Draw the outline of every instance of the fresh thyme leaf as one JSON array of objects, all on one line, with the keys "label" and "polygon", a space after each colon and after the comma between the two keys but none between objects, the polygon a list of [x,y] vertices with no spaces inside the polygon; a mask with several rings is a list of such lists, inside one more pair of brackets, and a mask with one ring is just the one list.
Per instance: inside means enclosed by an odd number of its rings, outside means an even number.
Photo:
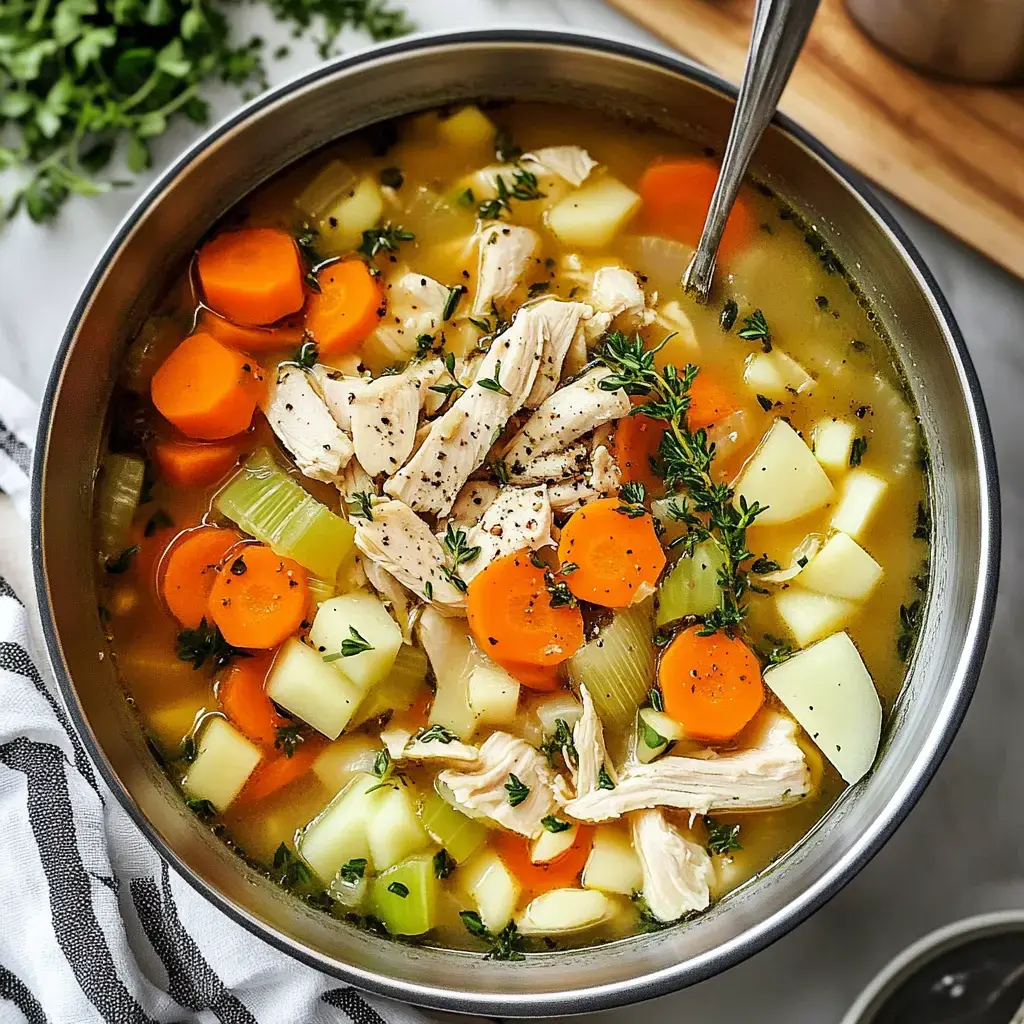
[{"label": "fresh thyme leaf", "polygon": [[209,820],[216,816],[217,811],[212,802],[207,799],[203,799],[192,797],[186,798],[186,805],[201,818],[205,820]]},{"label": "fresh thyme leaf", "polygon": [[387,887],[387,891],[403,899],[408,897],[410,890],[406,885],[398,881],[390,883]]},{"label": "fresh thyme leaf", "polygon": [[619,491],[619,500],[623,503],[614,510],[632,519],[639,518],[648,513],[645,506],[646,494],[645,486],[641,483],[631,482],[623,485]]},{"label": "fresh thyme leaf", "polygon": [[404,180],[404,176],[400,168],[395,166],[382,168],[378,175],[380,183],[384,186],[398,190],[402,187]]},{"label": "fresh thyme leaf", "polygon": [[930,540],[931,534],[931,518],[930,511],[926,503],[923,500],[918,502],[915,529],[913,535],[914,539]]},{"label": "fresh thyme leaf", "polygon": [[664,700],[662,692],[658,686],[654,686],[648,693],[648,703],[655,711],[664,712]]},{"label": "fresh thyme leaf", "polygon": [[648,905],[646,900],[641,893],[635,892],[631,898],[637,909],[637,931],[641,933],[649,933],[663,930],[677,922],[664,922],[654,916]]},{"label": "fresh thyme leaf", "polygon": [[448,322],[454,316],[462,297],[466,290],[461,284],[448,289],[448,293],[443,308],[442,317],[443,321]]},{"label": "fresh thyme leaf", "polygon": [[227,665],[233,658],[251,656],[249,652],[231,645],[226,641],[216,625],[210,625],[204,617],[195,629],[182,629],[177,635],[177,655],[180,660],[191,663],[195,671],[210,661],[211,670],[215,671]]},{"label": "fresh thyme leaf", "polygon": [[364,877],[368,861],[364,858],[353,858],[344,864],[338,871],[342,881],[352,884],[357,882]]},{"label": "fresh thyme leaf", "polygon": [[738,839],[741,826],[737,824],[730,825],[719,822],[706,814],[703,819],[708,835],[706,847],[709,854],[720,856],[743,848]]},{"label": "fresh thyme leaf", "polygon": [[433,349],[435,341],[435,336],[424,333],[417,336],[416,342],[417,346],[416,356],[419,358],[423,357]]},{"label": "fresh thyme leaf", "polygon": [[598,789],[605,790],[611,790],[615,789],[615,784],[611,776],[608,772],[605,765],[603,763],[598,773]]},{"label": "fresh thyme leaf", "polygon": [[406,785],[405,775],[395,764],[386,748],[384,748],[377,753],[372,771],[381,781],[368,789],[367,794],[389,786],[397,789],[399,783]]},{"label": "fresh thyme leaf", "polygon": [[424,585],[424,595],[427,601],[431,601],[433,596],[433,586],[430,581],[426,581]]},{"label": "fresh thyme leaf", "polygon": [[302,726],[296,725],[277,726],[274,747],[282,751],[286,757],[291,758],[294,754],[297,747],[305,741],[306,734]]},{"label": "fresh thyme leaf", "polygon": [[345,658],[351,657],[376,649],[350,624],[348,637],[342,640],[341,647],[339,652],[323,656],[323,662],[330,663]]},{"label": "fresh thyme leaf", "polygon": [[482,938],[486,938],[490,936],[490,932],[483,923],[478,913],[474,911],[460,911],[459,915],[467,931],[472,935]]},{"label": "fresh thyme leaf", "polygon": [[908,605],[901,605],[899,611],[899,632],[896,644],[897,652],[901,661],[907,661],[914,646],[921,627],[921,601],[917,599]]},{"label": "fresh thyme leaf", "polygon": [[537,188],[537,176],[517,165],[512,174],[513,182],[511,189],[502,174],[495,175],[496,197],[479,202],[478,215],[482,220],[499,220],[504,211],[511,212],[511,200],[526,201],[536,200],[545,197]]},{"label": "fresh thyme leaf", "polygon": [[456,197],[456,201],[458,205],[464,208],[469,208],[475,205],[476,200],[472,188],[467,187],[459,192]]},{"label": "fresh thyme leaf", "polygon": [[761,408],[766,412],[770,412],[774,405],[773,401],[762,394],[758,393],[756,399]]},{"label": "fresh thyme leaf", "polygon": [[853,439],[849,459],[849,466],[854,467],[861,465],[862,459],[868,448],[868,439],[862,436],[858,436]]},{"label": "fresh thyme leaf", "polygon": [[781,639],[766,633],[763,638],[772,646],[765,650],[759,651],[764,661],[771,665],[778,665],[788,660],[796,653],[792,646]]},{"label": "fresh thyme leaf", "polygon": [[546,569],[544,573],[546,588],[549,595],[549,603],[552,608],[565,607],[573,608],[577,606],[577,600],[570,590],[566,581],[557,579],[555,574],[550,569]]},{"label": "fresh thyme leaf", "polygon": [[477,379],[476,384],[481,387],[493,392],[507,396],[510,396],[510,392],[503,387],[500,382],[501,363],[500,360],[496,360],[495,365],[494,377],[487,379]]},{"label": "fresh thyme leaf", "polygon": [[144,528],[144,537],[151,537],[160,529],[168,528],[174,525],[173,520],[167,512],[162,509],[158,509],[150,518],[147,522]]},{"label": "fresh thyme leaf", "polygon": [[308,885],[313,881],[312,873],[306,864],[282,842],[275,852],[273,859],[273,866],[278,884],[287,889]]},{"label": "fresh thyme leaf", "polygon": [[516,145],[507,129],[501,128],[497,133],[495,139],[495,156],[497,160],[502,163],[506,163],[516,161],[522,156],[523,152],[522,148]]},{"label": "fresh thyme leaf", "polygon": [[760,340],[763,351],[767,353],[772,350],[771,334],[766,320],[763,313],[760,309],[755,309],[753,313],[743,318],[743,326],[738,332],[738,336],[745,340]]},{"label": "fresh thyme leaf", "polygon": [[572,823],[567,821],[560,820],[551,815],[546,815],[541,822],[542,826],[549,832],[555,834],[561,833],[567,831],[572,828]]},{"label": "fresh thyme leaf", "polygon": [[319,358],[319,347],[315,341],[307,340],[302,343],[297,349],[293,359],[299,366],[306,369],[310,369],[315,366]]},{"label": "fresh thyme leaf", "polygon": [[720,314],[719,321],[721,329],[725,332],[730,332],[734,325],[738,315],[738,304],[731,299],[726,301]]},{"label": "fresh thyme leaf", "polygon": [[513,807],[517,806],[528,798],[530,791],[530,787],[526,786],[515,774],[510,773],[508,779],[504,787],[506,791],[508,803]]},{"label": "fresh thyme leaf", "polygon": [[400,243],[415,240],[415,235],[401,227],[388,222],[362,232],[362,242],[357,251],[369,258],[373,258],[381,252],[393,253],[398,251]]},{"label": "fresh thyme leaf", "polygon": [[550,766],[555,768],[557,755],[561,754],[569,767],[576,767],[578,763],[578,756],[572,736],[572,731],[565,719],[556,719],[554,735],[540,745],[539,750],[547,756]]},{"label": "fresh thyme leaf", "polygon": [[322,256],[317,247],[317,241],[319,237],[319,232],[311,228],[305,228],[295,236],[296,243],[303,257],[310,265],[315,266],[322,262]]},{"label": "fresh thyme leaf", "polygon": [[433,865],[435,877],[439,879],[445,879],[451,876],[458,864],[444,847],[433,856]]},{"label": "fresh thyme leaf", "polygon": [[194,761],[197,754],[197,748],[195,739],[193,735],[189,734],[184,737],[181,743],[177,757],[174,759],[190,763]]},{"label": "fresh thyme leaf", "polygon": [[439,724],[435,724],[417,735],[416,738],[419,742],[427,743],[436,741],[446,745],[458,740],[457,736]]},{"label": "fresh thyme leaf", "polygon": [[509,472],[507,465],[503,459],[496,459],[489,464],[496,480],[500,486],[504,486],[508,485],[510,479]]},{"label": "fresh thyme leaf", "polygon": [[128,571],[136,554],[140,550],[139,545],[132,545],[125,548],[120,554],[115,557],[109,557],[105,560],[104,565],[105,571],[109,574],[119,575]]},{"label": "fresh thyme leaf", "polygon": [[348,510],[348,514],[350,518],[363,518],[369,521],[373,521],[372,504],[372,496],[367,492],[355,492],[349,497],[345,499]]},{"label": "fresh thyme leaf", "polygon": [[775,561],[762,556],[756,559],[749,567],[750,572],[756,574],[763,574],[780,571],[781,567],[779,563]]},{"label": "fresh thyme leaf", "polygon": [[480,548],[476,546],[469,546],[466,542],[466,534],[464,530],[455,527],[453,523],[449,522],[442,540],[442,546],[448,557],[449,563],[441,567],[441,572],[450,583],[463,593],[467,592],[468,586],[458,573],[460,566],[472,563],[480,555]]}]

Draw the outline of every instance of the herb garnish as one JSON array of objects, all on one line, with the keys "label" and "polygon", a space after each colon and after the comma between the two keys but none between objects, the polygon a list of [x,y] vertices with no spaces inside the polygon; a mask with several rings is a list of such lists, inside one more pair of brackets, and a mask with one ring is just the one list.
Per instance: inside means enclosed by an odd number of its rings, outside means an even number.
[{"label": "herb garnish", "polygon": [[513,807],[517,806],[527,799],[530,793],[530,787],[526,786],[515,774],[510,773],[508,779],[504,787],[506,791],[508,803]]},{"label": "herb garnish", "polygon": [[442,315],[443,321],[447,322],[453,317],[455,313],[463,295],[466,291],[465,287],[460,284],[449,289],[443,308]]},{"label": "herb garnish", "polygon": [[703,819],[708,835],[706,847],[709,854],[720,856],[743,848],[738,839],[741,826],[737,824],[730,825],[721,823],[706,814]]},{"label": "herb garnish", "polygon": [[349,518],[363,518],[369,521],[373,521],[372,506],[372,496],[368,492],[362,491],[360,492],[355,492],[345,499],[348,510]]},{"label": "herb garnish", "polygon": [[498,935],[492,934],[483,923],[478,913],[474,911],[461,911],[459,915],[467,931],[472,935],[482,939],[490,944],[491,948],[486,957],[487,959],[502,960],[521,960],[525,959],[521,949],[521,940],[515,922],[510,922]]},{"label": "herb garnish", "polygon": [[923,500],[918,502],[915,529],[913,535],[914,539],[930,540],[931,534],[931,517],[929,509],[926,503]]},{"label": "herb garnish", "polygon": [[554,734],[540,745],[539,750],[547,756],[550,766],[555,767],[557,754],[561,754],[569,767],[576,767],[578,763],[578,754],[575,747],[572,735],[572,731],[565,719],[556,719]]},{"label": "herb garnish", "polygon": [[416,358],[422,358],[433,349],[435,341],[435,336],[426,333],[422,333],[416,337],[417,348],[416,353]]},{"label": "herb garnish", "polygon": [[458,864],[444,847],[433,856],[433,865],[435,877],[439,879],[445,879],[451,876]]},{"label": "herb garnish", "polygon": [[551,281],[539,281],[531,284],[528,288],[528,298],[533,298],[539,295],[546,293],[550,290],[551,285]]},{"label": "herb garnish", "polygon": [[537,189],[537,176],[517,165],[512,174],[513,183],[510,189],[501,173],[495,176],[496,197],[478,203],[478,216],[485,220],[499,219],[504,211],[511,212],[511,199],[522,201],[529,201],[543,198],[544,194]]},{"label": "herb garnish", "polygon": [[631,519],[640,518],[648,512],[645,506],[646,492],[644,484],[637,482],[630,482],[625,484],[620,488],[618,496],[621,503],[615,510]]},{"label": "herb garnish", "polygon": [[759,393],[758,392],[756,399],[761,408],[766,412],[770,412],[774,406],[774,402],[769,398]]},{"label": "herb garnish", "polygon": [[459,192],[456,197],[456,201],[458,205],[464,208],[468,208],[474,206],[476,202],[475,196],[472,188],[467,187]]},{"label": "herb garnish", "polygon": [[342,639],[340,652],[324,655],[322,660],[327,664],[341,659],[355,656],[376,649],[350,624],[349,629],[349,637]]},{"label": "herb garnish", "polygon": [[371,793],[388,786],[397,789],[399,783],[406,785],[405,775],[395,764],[386,748],[383,748],[376,756],[373,768],[373,772],[381,781],[377,784],[369,788],[366,792]]},{"label": "herb garnish", "polygon": [[571,822],[560,820],[551,815],[546,815],[541,822],[542,826],[549,832],[555,834],[561,833],[567,831],[573,827]]},{"label": "herb garnish", "polygon": [[305,741],[306,734],[302,727],[298,725],[277,726],[274,747],[282,751],[288,759],[294,755],[296,747]]},{"label": "herb garnish", "polygon": [[862,436],[858,436],[853,439],[849,459],[849,466],[856,467],[861,464],[863,456],[866,452],[868,447],[868,439]]},{"label": "herb garnish", "polygon": [[353,858],[343,865],[338,871],[342,881],[352,884],[357,882],[364,877],[367,864],[366,858]]},{"label": "herb garnish", "polygon": [[214,818],[217,812],[215,807],[212,802],[207,799],[203,799],[192,797],[186,798],[186,805],[203,820],[208,820]]},{"label": "herb garnish", "polygon": [[223,668],[235,657],[251,657],[250,652],[233,646],[226,641],[216,625],[210,625],[204,617],[195,629],[182,629],[177,635],[177,655],[180,660],[191,663],[194,670],[198,670],[209,660],[213,671]]},{"label": "herb garnish", "polygon": [[278,874],[275,879],[283,888],[290,889],[298,886],[310,884],[313,880],[311,872],[307,865],[282,842],[275,852],[273,859],[273,868]]},{"label": "herb garnish", "polygon": [[511,393],[504,388],[500,383],[501,361],[496,359],[494,374],[494,378],[477,379],[476,384],[485,389],[503,395],[511,397]]},{"label": "herb garnish", "polygon": [[610,774],[607,770],[605,764],[602,763],[598,773],[597,785],[598,789],[605,790],[611,790],[615,789],[615,783]]},{"label": "herb garnish", "polygon": [[405,884],[396,881],[391,883],[387,887],[387,891],[403,899],[408,897],[410,889]]},{"label": "herb garnish", "polygon": [[401,188],[404,182],[404,176],[400,168],[395,166],[382,168],[378,176],[380,182],[383,186],[392,188],[397,190]]},{"label": "herb garnish", "polygon": [[735,300],[729,299],[724,305],[719,318],[719,322],[721,329],[725,332],[730,332],[734,325],[738,315],[738,305]]},{"label": "herb garnish", "polygon": [[369,258],[373,258],[381,252],[393,253],[398,251],[401,242],[415,240],[415,235],[401,227],[388,222],[362,232],[362,242],[357,251]]},{"label": "herb garnish", "polygon": [[647,396],[647,401],[635,407],[633,411],[667,423],[653,467],[663,477],[669,490],[683,489],[688,497],[670,502],[668,514],[688,528],[680,542],[684,552],[691,553],[697,544],[713,536],[726,556],[726,564],[718,581],[722,592],[719,607],[704,617],[703,633],[738,626],[746,612],[741,600],[747,588],[747,569],[744,564],[755,557],[746,547],[746,531],[764,509],[756,502],[750,506],[741,495],[738,508],[733,504],[734,493],[727,483],[715,481],[709,474],[715,451],[703,428],[691,433],[686,422],[690,388],[699,370],[690,363],[681,372],[671,363],[659,371],[654,364],[655,353],[665,344],[647,350],[638,334],[630,338],[617,330],[607,335],[599,359],[613,371],[598,384],[602,390],[614,391],[622,388],[630,396]]},{"label": "herb garnish", "polygon": [[436,741],[446,745],[458,740],[457,736],[439,724],[435,724],[416,736],[416,740],[423,743],[427,743]]},{"label": "herb garnish", "polygon": [[468,588],[464,580],[457,574],[460,566],[472,563],[480,554],[480,547],[467,545],[465,531],[460,528],[456,528],[453,523],[449,522],[444,536],[441,543],[450,560],[450,564],[443,566],[441,570],[446,579],[454,585],[460,592],[465,593]]},{"label": "herb garnish", "polygon": [[135,556],[140,549],[139,545],[130,545],[123,550],[115,557],[109,557],[105,560],[104,565],[105,571],[109,574],[119,575],[127,572],[130,567]]},{"label": "herb garnish", "polygon": [[921,627],[921,602],[918,598],[909,605],[901,605],[899,611],[899,626],[900,630],[896,644],[897,653],[901,661],[907,661]]},{"label": "herb garnish", "polygon": [[738,332],[738,336],[745,340],[757,340],[761,342],[762,350],[767,353],[772,351],[771,333],[763,313],[760,309],[755,309],[753,313],[743,318],[743,326]]},{"label": "herb garnish", "polygon": [[563,579],[557,579],[556,574],[549,569],[545,569],[544,576],[546,589],[549,595],[549,603],[552,608],[565,607],[573,608],[577,606],[577,600],[569,588],[567,582]]},{"label": "herb garnish", "polygon": [[304,369],[310,369],[315,366],[319,358],[319,346],[315,341],[309,340],[305,340],[298,348],[293,358],[294,362]]}]

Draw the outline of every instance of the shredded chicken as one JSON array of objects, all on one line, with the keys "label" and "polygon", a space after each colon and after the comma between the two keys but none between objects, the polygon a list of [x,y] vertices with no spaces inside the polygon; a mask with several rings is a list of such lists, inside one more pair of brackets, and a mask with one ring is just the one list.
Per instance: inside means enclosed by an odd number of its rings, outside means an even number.
[{"label": "shredded chicken", "polygon": [[543,170],[557,175],[574,186],[580,186],[598,164],[582,146],[564,145],[543,148],[531,153],[523,154],[519,161],[525,165],[536,165]]},{"label": "shredded chicken", "polygon": [[513,438],[503,456],[511,474],[524,473],[530,462],[537,457],[565,450],[576,440],[600,425],[628,414],[631,407],[628,396],[620,389],[609,391],[601,389],[600,383],[612,374],[605,366],[594,369],[557,391],[541,405]]},{"label": "shredded chicken", "polygon": [[712,750],[692,756],[666,756],[647,764],[629,764],[622,772],[616,789],[596,792],[576,799],[567,806],[566,812],[581,821],[605,821],[639,809],[664,806],[704,813],[715,810],[750,811],[785,806],[803,799],[811,791],[811,776],[804,754],[796,741],[797,726],[791,719],[774,712],[766,712],[749,748],[720,754]]},{"label": "shredded chicken", "polygon": [[546,486],[525,488],[506,487],[483,515],[478,525],[468,531],[466,541],[470,547],[479,547],[480,553],[473,561],[460,566],[460,574],[467,583],[498,557],[525,549],[535,550],[553,544],[552,533],[553,521]]},{"label": "shredded chicken", "polygon": [[449,520],[457,525],[466,526],[475,525],[499,495],[501,489],[495,482],[484,480],[470,480],[462,488],[456,498],[449,513]]},{"label": "shredded chicken", "polygon": [[518,285],[540,245],[540,236],[531,229],[502,222],[497,225],[489,224],[482,228],[478,235],[478,254],[477,285],[472,310],[474,316],[489,315],[493,303],[498,303],[510,296]]},{"label": "shredded chicken", "polygon": [[613,784],[617,782],[617,775],[612,761],[608,756],[605,744],[602,724],[586,685],[580,684],[580,694],[583,706],[583,713],[573,728],[573,745],[576,751],[577,762],[573,770],[573,776],[577,799],[600,790],[602,768]]},{"label": "shredded chicken", "polygon": [[[536,836],[543,828],[542,819],[559,811],[554,787],[556,778],[543,754],[524,740],[501,731],[494,731],[479,749],[479,767],[473,772],[445,770],[438,777],[438,783],[449,791],[456,806],[472,817],[485,817],[509,830],[528,837]],[[509,797],[514,794],[521,796],[520,785],[529,791],[514,806]]]},{"label": "shredded chicken", "polygon": [[346,466],[337,485],[347,503],[353,501],[356,495],[363,493],[371,496],[375,496],[375,487],[373,481],[361,466],[356,458],[352,458]]},{"label": "shredded chicken", "polygon": [[512,484],[519,486],[527,486],[540,483],[555,484],[581,478],[588,470],[590,463],[590,455],[585,445],[574,445],[561,451],[548,453],[533,459],[524,466],[517,464],[509,470],[509,479]]},{"label": "shredded chicken", "polygon": [[[393,761],[411,760],[436,763],[453,763],[462,767],[476,765],[479,760],[479,748],[442,735],[431,739],[430,730],[425,730],[417,734],[399,727],[391,726],[381,731],[380,737]],[[422,738],[425,732],[428,739]]]},{"label": "shredded chicken", "polygon": [[465,606],[464,595],[449,581],[445,566],[445,552],[425,521],[401,501],[386,500],[372,505],[372,519],[358,518],[355,522],[355,543],[361,552],[416,595],[428,600],[443,611],[460,615]]},{"label": "shredded chicken", "polygon": [[295,365],[282,364],[272,386],[268,389],[262,408],[275,434],[292,455],[296,465],[302,473],[312,479],[334,484],[353,455],[353,444],[348,435],[338,426],[324,401],[313,385],[313,379],[307,371]]},{"label": "shredded chicken", "polygon": [[357,396],[372,382],[370,377],[344,375],[334,368],[321,364],[317,364],[313,367],[312,372],[328,409],[335,422],[342,430],[352,432],[351,407]]},{"label": "shredded chicken", "polygon": [[418,337],[423,334],[433,334],[442,328],[444,306],[448,299],[449,289],[432,278],[405,268],[397,268],[384,282],[386,311],[374,332],[374,339],[393,361],[400,363],[416,353]]},{"label": "shredded chicken", "polygon": [[640,810],[630,815],[633,845],[641,865],[643,881],[643,895],[653,916],[663,922],[676,921],[686,913],[705,910],[710,904],[710,886],[715,877],[711,858],[701,845],[685,837],[667,821],[660,810]]},{"label": "shredded chicken", "polygon": [[350,406],[353,444],[360,463],[368,474],[375,476],[380,473],[394,473],[406,462],[413,449],[421,404],[422,385],[418,379],[402,374],[379,376],[357,394]]},{"label": "shredded chicken", "polygon": [[544,319],[544,342],[540,367],[533,387],[524,404],[527,408],[534,409],[541,405],[556,389],[563,374],[563,368],[567,355],[577,337],[585,344],[583,322],[593,315],[593,308],[585,303],[563,301],[553,297],[544,297],[528,307]]},{"label": "shredded chicken", "polygon": [[[476,382],[460,395],[447,412],[432,423],[428,435],[405,466],[385,484],[384,491],[418,511],[446,515],[467,479],[485,460],[492,445],[512,413],[520,408],[534,385],[543,341],[544,316],[523,308],[509,327],[494,339],[477,372]],[[499,382],[501,391],[481,386],[483,380]]]},{"label": "shredded chicken", "polygon": [[594,275],[588,300],[595,309],[595,314],[584,324],[587,338],[594,339],[605,333],[615,319],[622,316],[630,327],[649,322],[654,316],[654,312],[646,310],[646,297],[635,275],[625,268],[610,266],[599,269]]},{"label": "shredded chicken", "polygon": [[419,605],[413,594],[379,564],[364,555],[359,561],[367,581],[389,607],[392,615],[402,629],[403,641],[408,644],[413,644],[413,630]]}]

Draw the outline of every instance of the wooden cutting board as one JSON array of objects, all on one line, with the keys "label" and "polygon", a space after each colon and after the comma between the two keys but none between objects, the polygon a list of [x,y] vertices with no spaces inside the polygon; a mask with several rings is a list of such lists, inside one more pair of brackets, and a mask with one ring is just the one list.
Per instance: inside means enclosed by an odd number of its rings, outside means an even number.
[{"label": "wooden cutting board", "polygon": [[[806,46],[781,101],[781,109],[869,178],[1024,279],[1024,89],[958,85],[920,75],[887,56],[858,29],[840,0],[823,0]],[[742,75],[750,29],[753,0],[609,0],[615,6],[680,51],[737,83]]]}]

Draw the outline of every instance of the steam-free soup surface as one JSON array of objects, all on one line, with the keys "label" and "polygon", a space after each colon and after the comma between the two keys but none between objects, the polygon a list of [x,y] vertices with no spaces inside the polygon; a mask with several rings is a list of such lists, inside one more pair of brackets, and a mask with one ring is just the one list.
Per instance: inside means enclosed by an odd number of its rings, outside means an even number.
[{"label": "steam-free soup surface", "polygon": [[928,525],[920,432],[886,344],[833,255],[769,188],[746,187],[729,225],[712,302],[697,306],[677,283],[701,227],[716,168],[711,158],[684,140],[575,109],[517,105],[427,113],[336,143],[252,195],[214,229],[127,352],[96,492],[100,606],[124,684],[188,804],[286,887],[337,915],[411,939],[500,955],[608,940],[692,917],[784,855],[872,765],[883,713],[901,688],[926,581]]}]

